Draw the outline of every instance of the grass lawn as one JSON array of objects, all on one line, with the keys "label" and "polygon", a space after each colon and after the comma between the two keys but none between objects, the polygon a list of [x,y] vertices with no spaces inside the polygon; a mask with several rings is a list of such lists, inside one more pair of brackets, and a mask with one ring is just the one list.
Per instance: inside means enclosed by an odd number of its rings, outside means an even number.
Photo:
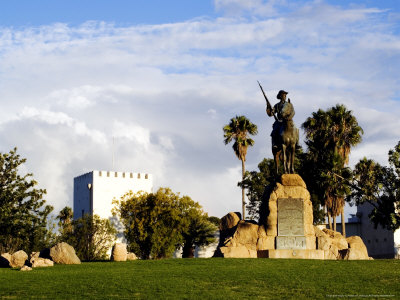
[{"label": "grass lawn", "polygon": [[107,262],[90,262],[79,265],[57,265],[51,268],[38,268],[28,272],[21,272],[15,269],[0,269],[0,299],[128,299],[137,298],[152,299],[156,298],[183,299],[247,299],[252,298],[275,299],[333,299],[337,298],[400,299],[400,260],[350,261],[341,261],[250,259],[231,259],[214,258],[210,259],[174,259],[153,261]]}]

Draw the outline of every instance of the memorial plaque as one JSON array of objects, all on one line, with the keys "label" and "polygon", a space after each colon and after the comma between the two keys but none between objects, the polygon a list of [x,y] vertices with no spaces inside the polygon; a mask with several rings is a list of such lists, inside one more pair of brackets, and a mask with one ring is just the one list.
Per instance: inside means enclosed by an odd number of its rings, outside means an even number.
[{"label": "memorial plaque", "polygon": [[306,249],[306,240],[305,236],[277,236],[276,239],[276,249]]},{"label": "memorial plaque", "polygon": [[304,216],[303,199],[299,198],[279,198],[277,202],[278,206],[278,236],[304,236]]}]

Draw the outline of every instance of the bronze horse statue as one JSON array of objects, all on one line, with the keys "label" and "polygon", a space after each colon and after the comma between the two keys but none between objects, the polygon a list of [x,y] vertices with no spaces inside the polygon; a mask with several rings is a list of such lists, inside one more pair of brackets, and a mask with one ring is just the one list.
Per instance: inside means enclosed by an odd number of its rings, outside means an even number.
[{"label": "bronze horse statue", "polygon": [[280,129],[274,137],[278,140],[273,144],[277,145],[272,147],[276,171],[277,175],[279,171],[279,165],[280,161],[282,162],[285,175],[286,174],[291,173],[291,174],[295,173],[294,167],[295,153],[296,147],[299,141],[299,129],[295,125],[291,117],[294,115],[294,110],[293,105],[289,102],[285,102],[281,110],[281,114]]},{"label": "bronze horse statue", "polygon": [[284,174],[295,173],[294,168],[295,153],[296,147],[299,141],[299,131],[294,124],[293,119],[295,112],[294,108],[290,100],[286,101],[287,92],[283,90],[278,91],[276,98],[281,100],[272,107],[259,81],[258,83],[260,88],[266,101],[267,105],[266,111],[268,116],[274,117],[275,121],[273,125],[273,130],[271,134],[272,140],[272,150],[274,158],[276,172],[276,176],[278,176],[279,170],[279,161],[283,163]]}]

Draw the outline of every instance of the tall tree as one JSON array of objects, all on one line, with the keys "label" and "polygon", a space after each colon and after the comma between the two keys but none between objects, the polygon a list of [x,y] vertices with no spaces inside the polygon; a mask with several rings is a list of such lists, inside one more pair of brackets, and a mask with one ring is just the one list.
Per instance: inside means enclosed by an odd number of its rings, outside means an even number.
[{"label": "tall tree", "polygon": [[114,200],[115,206],[113,210],[113,214],[118,216],[124,226],[124,234],[129,246],[130,250],[142,258],[146,259],[153,258],[151,259],[170,258],[176,250],[183,245],[184,257],[191,257],[194,246],[199,246],[206,245],[213,241],[213,237],[216,227],[209,220],[207,215],[202,210],[200,205],[187,196],[180,196],[179,193],[174,193],[168,188],[161,188],[155,193],[150,193],[140,192],[135,194],[131,192],[127,193],[119,200]]},{"label": "tall tree", "polygon": [[[229,124],[228,124],[223,127],[224,137],[224,141],[225,145],[229,144],[230,142],[235,141],[232,147],[236,156],[242,163],[242,181],[245,177],[245,164],[247,151],[248,147],[254,145],[254,141],[248,135],[256,135],[258,131],[257,130],[257,126],[249,121],[245,116],[237,116],[231,119]],[[245,219],[245,189],[242,185],[242,219]]]},{"label": "tall tree", "polygon": [[12,252],[16,250],[22,249],[29,253],[33,250],[40,250],[44,246],[47,232],[47,218],[53,207],[45,204],[46,202],[43,197],[47,190],[36,188],[37,184],[31,173],[21,175],[20,167],[26,162],[26,158],[21,158],[17,151],[16,147],[8,153],[0,153],[0,252]]},{"label": "tall tree", "polygon": [[[361,142],[362,129],[353,115],[344,105],[337,105],[327,110],[326,112],[321,109],[314,113],[301,125],[306,134],[306,142],[310,153],[316,163],[325,163],[328,155],[329,161],[328,168],[334,167],[336,172],[342,173],[347,176],[348,172],[345,167],[348,161],[351,148]],[[336,186],[326,191],[325,196],[325,205],[327,210],[329,223],[332,216],[334,230],[336,226],[335,216],[342,215],[342,225],[343,235],[345,235],[344,204],[344,199],[346,192],[346,188],[342,186],[342,191],[337,194],[337,188],[342,184],[338,180],[334,178],[335,174],[326,169],[321,174],[324,179],[325,184],[321,185],[326,188],[327,185],[335,183]]]},{"label": "tall tree", "polygon": [[393,149],[389,151],[389,167],[382,166],[378,163],[370,159],[364,158],[358,162],[354,169],[354,182],[351,186],[353,187],[353,192],[350,198],[357,206],[366,202],[370,203],[374,207],[369,216],[376,228],[378,224],[387,229],[394,231],[400,227],[400,141]]},{"label": "tall tree", "polygon": [[73,246],[79,258],[86,261],[101,260],[109,259],[107,252],[111,247],[116,238],[117,231],[111,223],[109,219],[105,218],[101,218],[97,215],[86,214],[80,218],[73,220],[73,210],[67,206],[61,210],[57,216],[59,228],[59,235],[56,241],[65,242]]},{"label": "tall tree", "polygon": [[116,239],[117,232],[108,218],[100,218],[100,216],[96,215],[85,214],[84,216],[73,221],[73,234],[69,240],[73,246],[79,258],[86,261],[101,260],[105,260],[109,259],[107,252],[109,250]]}]

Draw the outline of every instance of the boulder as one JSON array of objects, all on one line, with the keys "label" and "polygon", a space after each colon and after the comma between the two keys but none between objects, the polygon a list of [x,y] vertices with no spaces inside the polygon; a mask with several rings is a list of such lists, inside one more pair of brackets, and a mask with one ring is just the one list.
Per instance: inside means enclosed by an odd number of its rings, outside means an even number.
[{"label": "boulder", "polygon": [[28,258],[28,255],[23,250],[19,250],[11,255],[10,266],[14,268],[20,268],[24,265]]},{"label": "boulder", "polygon": [[11,255],[12,254],[6,253],[2,253],[0,257],[0,268],[8,268],[10,267]]},{"label": "boulder", "polygon": [[324,232],[319,228],[316,226],[314,226],[315,235],[317,239],[317,249],[320,250],[329,250],[330,247],[332,243],[332,239]]},{"label": "boulder", "polygon": [[112,251],[111,260],[116,261],[126,261],[127,259],[127,245],[124,243],[116,243],[113,247]]},{"label": "boulder", "polygon": [[328,235],[332,240],[332,244],[333,244],[340,250],[348,249],[348,243],[341,233],[328,229],[323,229],[322,231]]},{"label": "boulder", "polygon": [[283,186],[300,186],[304,188],[307,188],[305,183],[301,176],[297,174],[283,174],[281,177],[281,182]]},{"label": "boulder", "polygon": [[32,271],[32,268],[28,266],[25,265],[21,267],[20,271]]},{"label": "boulder", "polygon": [[260,237],[257,242],[257,248],[255,248],[259,251],[266,250],[275,249],[275,237],[269,236],[265,236],[267,237]]},{"label": "boulder", "polygon": [[337,246],[333,244],[331,244],[329,248],[330,249],[324,250],[324,257],[325,259],[334,260],[338,260],[340,258],[339,251]]},{"label": "boulder", "polygon": [[50,255],[52,259],[55,263],[62,264],[80,264],[81,262],[77,255],[76,254],[74,248],[68,244],[64,242],[62,242],[57,244],[50,249]]},{"label": "boulder", "polygon": [[369,258],[367,249],[364,243],[360,237],[358,236],[353,236],[346,238],[347,242],[348,242],[349,248],[346,253],[344,257],[345,260],[368,260]]},{"label": "boulder", "polygon": [[254,247],[254,251],[257,243],[258,237],[259,226],[256,224],[251,223],[243,221],[240,221],[237,226],[237,229],[233,237],[237,244],[243,245],[250,249]]},{"label": "boulder", "polygon": [[240,213],[232,212],[228,213],[228,214],[221,218],[220,225],[220,230],[223,231],[228,230],[236,226],[239,222],[241,218]]},{"label": "boulder", "polygon": [[47,267],[54,266],[54,262],[52,260],[44,258],[38,257],[36,258],[31,258],[30,262],[32,266],[32,268],[43,267]]},{"label": "boulder", "polygon": [[238,247],[220,247],[221,256],[225,258],[257,258],[257,251],[255,250],[251,250],[244,246],[240,246]]},{"label": "boulder", "polygon": [[137,260],[137,256],[133,253],[132,252],[128,252],[127,255],[127,259],[128,261]]}]

